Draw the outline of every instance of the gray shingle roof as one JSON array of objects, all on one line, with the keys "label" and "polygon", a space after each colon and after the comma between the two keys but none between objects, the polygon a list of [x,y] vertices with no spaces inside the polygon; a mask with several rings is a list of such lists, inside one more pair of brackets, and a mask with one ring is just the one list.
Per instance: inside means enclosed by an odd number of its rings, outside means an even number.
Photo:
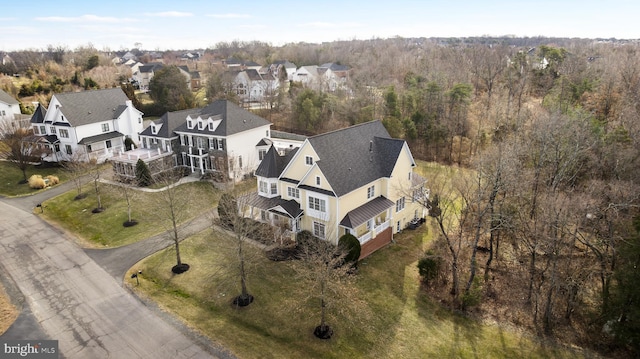
[{"label": "gray shingle roof", "polygon": [[93,123],[97,123],[114,119],[114,114],[119,110],[120,106],[125,104],[128,99],[124,92],[119,88],[110,88],[107,89],[56,94],[54,96],[61,104],[60,110],[72,126],[79,126]]},{"label": "gray shingle roof", "polygon": [[336,195],[341,196],[382,177],[390,177],[392,171],[404,145],[405,141],[391,138],[381,122],[377,120],[308,138],[309,142],[319,156],[317,164],[325,176]]},{"label": "gray shingle roof", "polygon": [[186,121],[186,117],[194,111],[193,109],[188,109],[179,111],[165,113],[160,119],[153,121],[157,125],[162,124],[162,126],[157,134],[152,134],[151,127],[150,125],[142,131],[139,135],[147,136],[151,136],[168,139],[177,136],[173,131]]},{"label": "gray shingle roof", "polygon": [[199,115],[204,117],[215,116],[220,116],[221,122],[219,126],[213,131],[209,131],[207,126],[202,131],[195,126],[191,129],[187,128],[186,115],[183,119],[183,123],[173,130],[179,132],[197,133],[209,135],[225,137],[270,124],[270,122],[265,119],[239,107],[231,102],[224,100],[218,100],[201,109],[193,109],[189,111],[193,118]]},{"label": "gray shingle roof", "polygon": [[255,175],[268,178],[277,178],[282,172],[297,151],[297,148],[287,152],[284,156],[280,156],[276,150],[272,145],[265,155],[265,156],[255,172]]},{"label": "gray shingle roof", "polygon": [[30,122],[33,123],[44,123],[44,121],[46,114],[47,110],[42,104],[38,104],[38,105],[31,118]]},{"label": "gray shingle roof", "polygon": [[20,102],[14,98],[10,95],[4,91],[0,89],[0,102],[2,102],[8,104],[17,104]]}]

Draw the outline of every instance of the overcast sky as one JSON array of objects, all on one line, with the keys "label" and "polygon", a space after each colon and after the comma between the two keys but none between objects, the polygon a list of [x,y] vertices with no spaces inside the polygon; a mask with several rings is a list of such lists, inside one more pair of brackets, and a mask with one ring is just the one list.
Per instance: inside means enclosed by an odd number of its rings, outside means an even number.
[{"label": "overcast sky", "polygon": [[117,50],[134,48],[138,42],[146,50],[193,49],[212,47],[218,42],[238,40],[245,41],[259,40],[277,46],[292,42],[319,42],[341,40],[400,37],[454,37],[515,35],[521,37],[528,36],[635,39],[640,38],[639,18],[640,0],[544,0],[540,1],[426,0],[394,0],[390,1],[364,0],[282,1],[278,0],[264,1],[246,0],[242,1],[158,0],[101,1],[33,0],[27,2],[9,1],[0,6],[0,50],[43,49],[50,45],[62,45],[72,49],[80,45],[94,44],[95,48]]}]

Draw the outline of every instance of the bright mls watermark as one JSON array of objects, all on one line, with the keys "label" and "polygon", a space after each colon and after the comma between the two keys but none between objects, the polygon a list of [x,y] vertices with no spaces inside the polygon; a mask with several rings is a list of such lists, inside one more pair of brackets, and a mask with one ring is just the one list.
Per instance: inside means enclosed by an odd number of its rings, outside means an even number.
[{"label": "bright mls watermark", "polygon": [[0,359],[25,358],[52,359],[58,359],[58,340],[0,340]]}]

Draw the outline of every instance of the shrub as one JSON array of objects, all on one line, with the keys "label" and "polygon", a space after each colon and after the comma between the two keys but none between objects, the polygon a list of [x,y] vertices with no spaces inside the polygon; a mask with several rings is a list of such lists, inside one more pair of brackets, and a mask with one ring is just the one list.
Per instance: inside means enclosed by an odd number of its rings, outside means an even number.
[{"label": "shrub", "polygon": [[356,237],[351,234],[345,234],[339,238],[338,246],[342,248],[347,251],[347,255],[345,257],[345,262],[350,263],[356,264],[360,257],[361,251],[361,246],[359,241]]},{"label": "shrub", "polygon": [[137,182],[140,187],[146,187],[150,185],[152,181],[151,177],[151,173],[146,163],[142,159],[138,159],[136,163],[135,171],[136,177]]},{"label": "shrub", "polygon": [[437,278],[441,265],[441,259],[434,255],[432,251],[426,251],[425,256],[418,261],[418,265],[419,273],[423,282],[428,285],[432,281]]},{"label": "shrub", "polygon": [[44,180],[41,175],[33,175],[29,178],[28,182],[30,188],[36,189],[40,189],[45,188],[46,185]]},{"label": "shrub", "polygon": [[48,185],[50,186],[58,184],[60,182],[58,177],[53,175],[49,175],[45,178],[49,180]]}]

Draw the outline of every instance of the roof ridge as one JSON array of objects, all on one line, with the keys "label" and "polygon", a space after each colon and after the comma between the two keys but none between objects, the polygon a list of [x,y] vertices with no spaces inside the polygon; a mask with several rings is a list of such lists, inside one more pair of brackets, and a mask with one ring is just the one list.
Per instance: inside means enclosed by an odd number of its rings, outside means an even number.
[{"label": "roof ridge", "polygon": [[357,124],[343,128],[334,130],[324,133],[320,134],[310,137],[311,138],[318,138],[322,137],[326,135],[330,135],[338,132],[350,129],[361,127],[365,125],[371,125],[372,123],[381,122],[380,120],[372,120],[370,121],[369,121]]}]

